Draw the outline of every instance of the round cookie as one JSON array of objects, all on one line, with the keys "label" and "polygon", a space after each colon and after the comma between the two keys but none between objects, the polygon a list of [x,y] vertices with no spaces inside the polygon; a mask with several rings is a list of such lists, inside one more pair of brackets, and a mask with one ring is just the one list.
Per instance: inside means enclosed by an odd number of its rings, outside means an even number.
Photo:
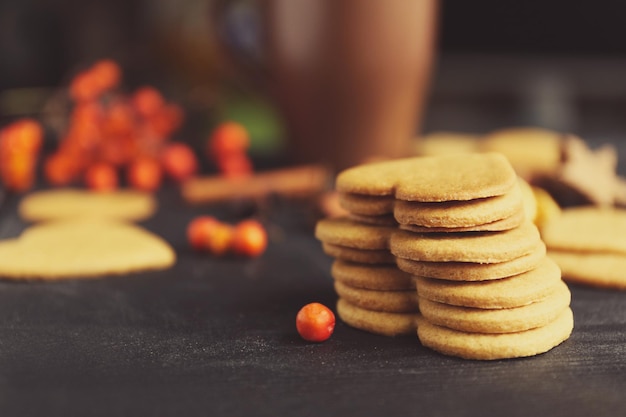
[{"label": "round cookie", "polygon": [[423,345],[443,354],[467,359],[484,360],[492,360],[532,356],[546,352],[569,338],[574,326],[573,314],[571,308],[566,308],[555,320],[545,326],[521,332],[500,334],[487,334],[462,332],[433,324],[422,318],[418,318],[418,337]]},{"label": "round cookie", "polygon": [[507,193],[497,196],[466,201],[450,201],[438,203],[426,203],[397,200],[394,209],[394,217],[402,226],[407,224],[427,227],[454,228],[464,228],[487,224],[510,217],[524,210],[521,187],[515,186]]},{"label": "round cookie", "polygon": [[571,294],[566,284],[562,282],[558,283],[557,289],[542,299],[520,307],[489,309],[469,307],[455,306],[428,300],[422,297],[419,298],[419,309],[424,318],[434,324],[456,330],[475,333],[510,333],[522,331],[546,325],[551,322],[570,304]]},{"label": "round cookie", "polygon": [[152,194],[130,190],[124,190],[102,193],[86,190],[68,189],[54,189],[34,192],[27,195],[21,200],[18,209],[19,215],[24,219],[31,222],[64,219],[74,219],[80,217],[89,217],[108,218],[132,221],[144,220],[152,216],[156,210],[157,206],[156,200]]},{"label": "round cookie", "polygon": [[339,297],[336,308],[337,314],[342,321],[352,327],[372,333],[388,336],[395,336],[415,334],[416,330],[416,324],[419,317],[419,313],[396,313],[373,311],[358,307]]},{"label": "round cookie", "polygon": [[352,248],[374,250],[388,249],[388,243],[391,233],[396,230],[396,227],[386,226],[369,225],[357,222],[344,217],[345,218],[328,218],[317,221],[315,231],[315,237],[325,243]]},{"label": "round cookie", "polygon": [[435,278],[443,280],[460,281],[478,281],[498,279],[504,278],[523,273],[536,267],[546,255],[546,249],[544,243],[539,241],[535,249],[530,253],[506,262],[485,264],[466,262],[424,262],[401,258],[396,258],[396,263],[399,269],[416,276]]},{"label": "round cookie", "polygon": [[626,290],[626,256],[622,254],[608,253],[585,253],[569,252],[550,250],[547,255],[556,262],[562,270],[563,280],[568,282],[604,288]]},{"label": "round cookie", "polygon": [[592,207],[578,207],[563,210],[560,215],[547,222],[542,229],[542,236],[549,250],[565,250],[575,252],[605,252],[626,254],[626,210],[620,209],[607,209]]},{"label": "round cookie", "polygon": [[346,217],[353,221],[370,225],[385,226],[397,226],[397,222],[394,217],[390,214],[382,215],[365,215],[350,213],[348,213]]},{"label": "round cookie", "polygon": [[352,287],[383,291],[394,290],[411,290],[415,291],[415,282],[411,275],[398,269],[395,265],[366,265],[338,260],[332,263],[331,271],[331,275],[334,279]]},{"label": "round cookie", "polygon": [[536,226],[528,221],[518,227],[506,231],[496,232],[451,233],[441,234],[437,233],[419,234],[401,230],[392,233],[390,241],[390,250],[395,256],[407,259],[436,262],[451,262],[497,263],[509,261],[530,253],[534,251],[541,240]]},{"label": "round cookie", "polygon": [[507,218],[506,218],[487,223],[474,226],[460,227],[430,227],[418,226],[409,224],[405,225],[399,225],[399,228],[405,230],[417,233],[439,233],[480,232],[495,232],[508,230],[520,226],[526,219],[526,215],[524,210],[520,210]]},{"label": "round cookie", "polygon": [[420,296],[429,300],[451,305],[489,309],[502,308],[510,308],[522,306],[544,298],[556,290],[557,286],[561,283],[561,271],[555,262],[545,256],[540,264],[535,268],[521,274],[501,279],[486,281],[450,281],[421,277],[415,277],[418,292]]},{"label": "round cookie", "polygon": [[395,264],[395,257],[387,250],[368,250],[351,248],[322,242],[322,246],[324,253],[334,258],[356,263],[373,264]]},{"label": "round cookie", "polygon": [[339,297],[358,307],[369,310],[401,313],[418,311],[418,298],[416,290],[390,290],[386,291],[374,290],[352,287],[339,281],[335,281],[334,286],[335,290]]},{"label": "round cookie", "polygon": [[392,195],[384,196],[373,196],[351,193],[338,193],[338,198],[340,206],[351,213],[372,216],[384,215],[393,213],[393,208],[395,203],[395,199]]},{"label": "round cookie", "polygon": [[391,195],[400,200],[430,202],[438,202],[458,200],[469,200],[505,194],[515,186],[518,178],[509,162],[503,155],[496,153],[472,153],[463,154],[409,158],[366,164],[350,168],[337,175],[336,187],[339,192],[379,196]]}]

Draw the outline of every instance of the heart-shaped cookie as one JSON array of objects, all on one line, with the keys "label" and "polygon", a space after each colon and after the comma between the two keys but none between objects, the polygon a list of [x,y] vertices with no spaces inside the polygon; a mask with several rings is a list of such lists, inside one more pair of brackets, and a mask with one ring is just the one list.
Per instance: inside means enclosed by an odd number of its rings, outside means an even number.
[{"label": "heart-shaped cookie", "polygon": [[0,241],[0,277],[11,279],[54,279],[92,277],[123,274],[131,272],[169,268],[175,263],[176,254],[169,244],[159,237],[138,226],[108,219],[79,219],[50,222],[34,225],[26,230],[17,238]]}]

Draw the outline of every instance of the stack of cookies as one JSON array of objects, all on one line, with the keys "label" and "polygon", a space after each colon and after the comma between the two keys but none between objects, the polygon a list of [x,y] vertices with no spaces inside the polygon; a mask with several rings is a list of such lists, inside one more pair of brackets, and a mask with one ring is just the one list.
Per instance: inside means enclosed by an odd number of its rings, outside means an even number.
[{"label": "stack of cookies", "polygon": [[[573,327],[569,290],[562,282],[559,268],[546,257],[546,249],[535,226],[529,221],[524,211],[524,200],[516,174],[507,159],[496,153],[472,154],[414,158],[376,163],[355,167],[342,172],[336,180],[343,206],[362,222],[383,224],[392,214],[397,226],[367,226],[386,229],[387,242],[382,236],[378,246],[391,251],[400,270],[410,274],[416,282],[419,311],[416,331],[422,344],[445,354],[475,359],[493,359],[527,356],[545,352],[568,338]],[[339,317],[352,324],[342,316],[342,310],[338,308]],[[356,223],[354,219],[341,221]],[[329,242],[318,235],[325,244]]]},{"label": "stack of cookies", "polygon": [[342,320],[353,327],[379,334],[393,336],[403,334],[414,334],[416,326],[418,302],[414,282],[410,274],[399,270],[395,263],[395,258],[388,249],[391,234],[396,231],[396,226],[371,225],[348,218],[339,219],[324,219],[318,222],[315,233],[317,238],[321,240],[324,252],[335,258],[331,271],[338,296],[337,311]]}]

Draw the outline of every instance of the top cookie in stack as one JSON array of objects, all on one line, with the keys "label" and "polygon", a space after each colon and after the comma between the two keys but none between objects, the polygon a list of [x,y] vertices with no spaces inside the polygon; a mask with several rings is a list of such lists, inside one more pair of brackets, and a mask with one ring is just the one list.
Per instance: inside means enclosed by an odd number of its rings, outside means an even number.
[{"label": "top cookie in stack", "polygon": [[379,223],[391,214],[403,228],[414,231],[449,232],[457,231],[506,230],[519,225],[523,220],[523,204],[516,174],[504,156],[494,153],[483,154],[451,155],[439,157],[422,157],[368,164],[349,169],[339,174],[336,185],[342,206],[362,221]]}]

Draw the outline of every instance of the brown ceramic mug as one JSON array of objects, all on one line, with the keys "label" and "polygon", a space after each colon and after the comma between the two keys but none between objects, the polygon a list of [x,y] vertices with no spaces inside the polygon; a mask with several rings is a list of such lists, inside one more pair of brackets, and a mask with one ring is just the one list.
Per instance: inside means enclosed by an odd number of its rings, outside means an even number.
[{"label": "brown ceramic mug", "polygon": [[413,141],[421,121],[433,62],[437,11],[437,0],[262,0],[257,3],[262,29],[265,84],[282,117],[287,131],[289,152],[294,162],[323,162],[335,169],[342,169],[374,157],[398,157],[410,154]]}]

